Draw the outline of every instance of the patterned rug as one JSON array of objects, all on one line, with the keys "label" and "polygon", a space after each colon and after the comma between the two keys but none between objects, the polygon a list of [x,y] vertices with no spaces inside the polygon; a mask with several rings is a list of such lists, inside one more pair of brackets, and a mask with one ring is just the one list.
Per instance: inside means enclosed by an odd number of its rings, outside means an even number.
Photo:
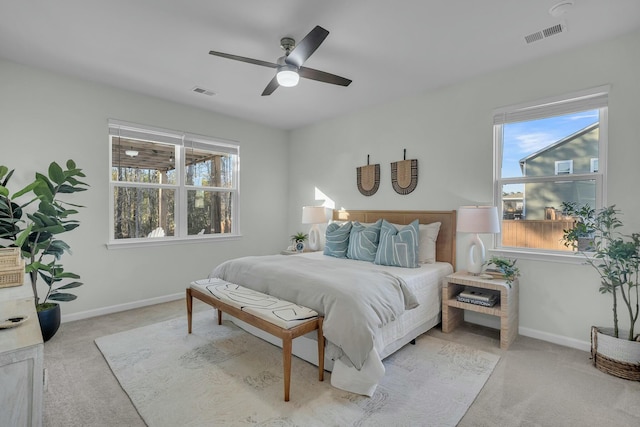
[{"label": "patterned rug", "polygon": [[324,382],[317,381],[317,367],[294,357],[292,363],[291,402],[283,402],[283,378],[281,349],[251,335],[226,320],[218,327],[213,310],[194,314],[193,334],[187,335],[186,317],[98,338],[96,343],[123,388],[144,420],[150,427],[173,426],[455,426],[466,412],[492,372],[500,357],[470,347],[423,335],[416,340],[416,345],[407,345],[384,361],[386,372],[374,395],[370,398],[339,390],[330,385],[330,374],[326,372]]}]

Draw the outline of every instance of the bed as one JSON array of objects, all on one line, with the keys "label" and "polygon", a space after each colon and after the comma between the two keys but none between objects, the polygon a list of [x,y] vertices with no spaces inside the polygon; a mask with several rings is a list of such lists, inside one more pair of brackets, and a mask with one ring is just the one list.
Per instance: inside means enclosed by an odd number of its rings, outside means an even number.
[{"label": "bed", "polygon": [[[456,211],[341,211],[333,211],[334,230],[344,224],[379,224],[384,218],[386,227],[393,223],[396,229],[404,230],[415,226],[416,218],[420,224],[420,237],[424,236],[425,225],[440,223],[433,251],[435,260],[419,263],[417,268],[405,268],[389,265],[381,265],[366,261],[328,256],[321,251],[288,256],[280,255],[241,258],[227,261],[214,268],[210,276],[219,278],[314,309],[325,316],[324,331],[327,342],[325,354],[325,368],[332,372],[331,383],[334,387],[371,397],[384,373],[382,360],[439,323],[441,319],[441,289],[443,278],[455,270],[455,245]],[[293,352],[296,356],[318,365],[316,336],[310,334],[294,341]],[[277,345],[278,341],[259,330],[234,318],[229,319],[247,331]],[[420,251],[425,246],[421,238]]]}]

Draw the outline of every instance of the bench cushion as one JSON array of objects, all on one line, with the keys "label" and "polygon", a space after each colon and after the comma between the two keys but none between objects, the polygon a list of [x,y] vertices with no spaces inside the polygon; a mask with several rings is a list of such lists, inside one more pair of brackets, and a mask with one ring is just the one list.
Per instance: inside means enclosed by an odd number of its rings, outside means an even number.
[{"label": "bench cushion", "polygon": [[284,329],[290,329],[318,316],[317,312],[311,309],[290,302],[225,281],[221,279],[213,278],[199,280],[192,282],[191,286],[203,292],[210,294],[224,303],[242,310],[257,317],[261,318]]}]

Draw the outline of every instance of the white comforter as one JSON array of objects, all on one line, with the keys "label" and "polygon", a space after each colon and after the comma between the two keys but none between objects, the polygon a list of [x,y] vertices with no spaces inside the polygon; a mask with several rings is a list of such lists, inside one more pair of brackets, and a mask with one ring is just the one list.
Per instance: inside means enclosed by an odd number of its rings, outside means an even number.
[{"label": "white comforter", "polygon": [[382,369],[380,376],[385,372],[374,348],[375,337],[379,328],[396,319],[407,309],[414,308],[417,304],[415,297],[402,279],[388,272],[371,268],[371,263],[362,262],[361,268],[337,263],[326,263],[319,259],[296,256],[273,255],[275,256],[247,257],[227,261],[213,270],[210,277],[215,277],[313,309],[324,316],[323,328],[326,339],[339,347],[345,354],[340,359],[346,367],[352,366],[359,370],[367,363],[376,365],[375,371]]}]

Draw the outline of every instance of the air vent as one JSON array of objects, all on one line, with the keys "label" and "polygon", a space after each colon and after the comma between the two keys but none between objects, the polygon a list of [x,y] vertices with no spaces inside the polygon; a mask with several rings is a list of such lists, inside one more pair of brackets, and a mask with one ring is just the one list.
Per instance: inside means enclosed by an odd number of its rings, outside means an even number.
[{"label": "air vent", "polygon": [[192,87],[192,91],[209,96],[211,96],[215,95],[215,92],[209,90],[204,88],[198,87],[197,86],[193,88]]},{"label": "air vent", "polygon": [[528,35],[524,37],[527,44],[535,42],[554,35],[562,33],[567,31],[566,25],[563,22]]}]

